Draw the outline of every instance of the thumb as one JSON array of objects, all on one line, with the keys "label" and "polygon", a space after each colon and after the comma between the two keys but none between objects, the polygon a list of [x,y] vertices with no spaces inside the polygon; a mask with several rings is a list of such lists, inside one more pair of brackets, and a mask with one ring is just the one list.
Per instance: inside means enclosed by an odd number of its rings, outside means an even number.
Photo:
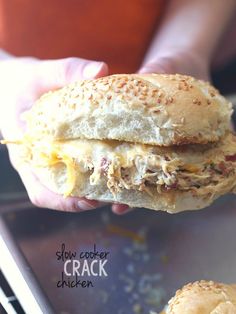
[{"label": "thumb", "polygon": [[159,60],[153,61],[143,64],[138,73],[166,73],[171,74],[176,73],[176,68],[171,59],[167,58],[160,58]]},{"label": "thumb", "polygon": [[77,58],[64,58],[66,59],[50,60],[40,61],[37,65],[37,71],[39,76],[40,86],[42,92],[52,89],[58,88],[75,81],[81,79],[91,79],[103,76],[108,75],[108,67],[106,63]]}]

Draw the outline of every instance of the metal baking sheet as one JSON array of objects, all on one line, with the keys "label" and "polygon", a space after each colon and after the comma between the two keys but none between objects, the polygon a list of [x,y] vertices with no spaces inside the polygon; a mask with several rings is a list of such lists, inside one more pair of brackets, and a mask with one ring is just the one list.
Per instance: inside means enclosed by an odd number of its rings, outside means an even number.
[{"label": "metal baking sheet", "polygon": [[[209,208],[201,211],[183,213],[174,215],[142,209],[135,210],[125,216],[117,216],[111,213],[109,208],[104,208],[78,214],[63,213],[41,209],[31,209],[5,214],[5,220],[10,230],[35,274],[41,286],[47,295],[57,313],[65,314],[82,313],[116,313],[120,314],[141,313],[147,313],[151,310],[159,311],[177,288],[190,281],[202,279],[210,279],[227,282],[236,282],[236,199],[232,196],[227,196],[222,198]],[[83,277],[93,282],[93,287],[85,288],[58,288],[57,283],[60,279],[63,268],[63,263],[57,260],[56,252],[60,250],[63,242],[68,250],[78,252],[92,250],[95,243],[98,250],[109,252],[106,268],[108,277]]]}]

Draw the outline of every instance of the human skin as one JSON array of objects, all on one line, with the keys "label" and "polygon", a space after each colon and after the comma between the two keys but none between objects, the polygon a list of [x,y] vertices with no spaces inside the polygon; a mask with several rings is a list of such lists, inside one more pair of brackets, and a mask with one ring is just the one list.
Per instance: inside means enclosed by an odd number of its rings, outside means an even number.
[{"label": "human skin", "polygon": [[[161,25],[156,33],[139,70],[140,73],[179,73],[191,75],[201,79],[209,80],[209,70],[216,48],[219,44],[235,12],[236,2],[232,0],[190,0],[171,0]],[[49,90],[61,87],[77,79],[102,77],[109,74],[108,66],[104,63],[75,58],[42,61],[32,58],[15,58],[1,51],[0,56],[0,84],[1,88],[0,101],[0,125],[4,137],[8,139],[19,138],[24,131],[24,125],[20,117],[23,112],[29,109],[37,98],[43,93]],[[65,198],[50,191],[40,183],[27,165],[20,165],[17,161],[17,155],[14,149],[14,145],[8,145],[11,162],[19,173],[26,188],[31,201],[37,206],[67,211],[78,211],[91,209],[104,205],[96,201],[72,197]],[[118,214],[125,213],[130,210],[127,205],[117,204],[112,204],[112,211]]]},{"label": "human skin", "polygon": [[[210,80],[210,66],[215,56],[223,62],[227,61],[227,57],[232,56],[236,51],[236,42],[229,40],[232,35],[232,29],[228,29],[229,26],[236,26],[236,23],[232,23],[236,9],[236,4],[235,0],[228,0],[224,1],[220,0],[172,0],[169,4],[164,18],[152,41],[138,73],[178,73],[190,75],[203,80]],[[117,213],[124,213],[128,211],[127,207],[114,204],[113,211]],[[226,45],[223,50],[228,52],[223,54],[221,50],[216,52],[222,41]]]},{"label": "human skin", "polygon": [[[66,59],[41,61],[33,58],[14,58],[2,52],[2,60],[0,63],[0,84],[1,88],[0,99],[0,123],[2,134],[5,139],[18,139],[24,134],[25,125],[21,118],[21,114],[30,108],[37,98],[45,92],[61,87],[80,78],[95,78],[109,74],[106,63],[86,60],[77,58],[70,58]],[[87,210],[104,205],[99,202],[82,198],[70,197],[65,198],[48,190],[45,186],[44,187],[33,173],[28,165],[19,162],[17,153],[14,144],[9,144],[8,147],[10,159],[12,164],[18,172],[25,186],[32,203],[37,206],[66,211],[76,211]]]},{"label": "human skin", "polygon": [[[233,23],[236,14],[236,4],[235,0],[228,0],[224,1],[220,0],[172,0],[169,4],[164,18],[159,29],[157,31],[147,52],[140,70],[141,73],[148,72],[179,73],[192,75],[200,79],[209,80],[209,70],[214,59],[225,59],[236,53],[236,45],[235,40],[230,42],[228,37],[232,37],[232,33],[236,33],[231,28],[236,26],[235,22]],[[219,47],[223,42],[226,46]],[[228,38],[228,43],[224,40]],[[231,29],[227,29],[230,25]]]}]

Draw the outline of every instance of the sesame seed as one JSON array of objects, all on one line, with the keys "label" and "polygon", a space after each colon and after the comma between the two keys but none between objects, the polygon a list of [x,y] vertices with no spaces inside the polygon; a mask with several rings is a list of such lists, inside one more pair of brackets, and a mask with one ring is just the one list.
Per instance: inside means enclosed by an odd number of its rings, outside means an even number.
[{"label": "sesame seed", "polygon": [[123,88],[126,84],[126,82],[121,82],[117,85],[118,87],[119,88]]},{"label": "sesame seed", "polygon": [[145,97],[144,96],[140,96],[139,99],[141,100],[145,100]]}]

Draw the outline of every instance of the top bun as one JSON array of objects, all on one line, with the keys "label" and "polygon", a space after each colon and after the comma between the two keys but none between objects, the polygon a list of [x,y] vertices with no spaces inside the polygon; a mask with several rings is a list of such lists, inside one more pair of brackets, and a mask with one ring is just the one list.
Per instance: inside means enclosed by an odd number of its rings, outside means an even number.
[{"label": "top bun", "polygon": [[196,282],[185,285],[182,289],[178,290],[173,298],[169,302],[167,307],[166,314],[210,314],[236,314],[236,285],[231,285],[209,281],[202,280]]},{"label": "top bun", "polygon": [[40,98],[26,115],[28,131],[29,135],[34,138],[67,139],[81,138],[94,139],[110,139],[147,144],[168,146],[181,144],[214,142],[224,135],[229,128],[229,123],[232,112],[232,106],[219,92],[208,83],[189,76],[180,75],[146,74],[119,74],[92,80],[78,81],[59,90],[47,93]]}]

